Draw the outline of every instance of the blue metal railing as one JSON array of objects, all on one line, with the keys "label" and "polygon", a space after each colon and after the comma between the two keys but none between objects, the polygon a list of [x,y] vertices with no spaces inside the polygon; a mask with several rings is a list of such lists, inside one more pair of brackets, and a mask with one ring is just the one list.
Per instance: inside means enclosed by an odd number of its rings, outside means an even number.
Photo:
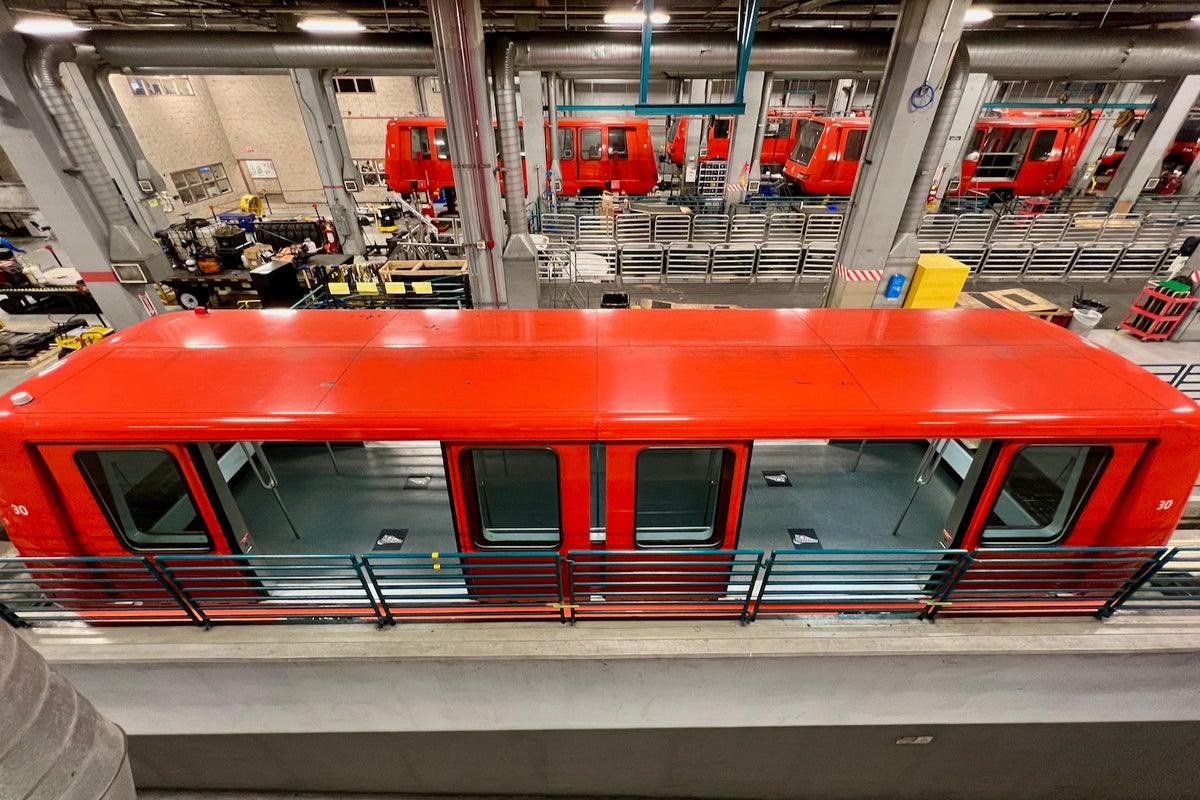
[{"label": "blue metal railing", "polygon": [[73,622],[100,624],[175,624],[371,622],[381,626],[414,621],[539,620],[566,622],[602,618],[701,618],[752,621],[760,617],[855,613],[934,619],[939,616],[1086,615],[1104,619],[1121,609],[1200,611],[1200,547],[1000,548],[974,550],[777,550],[768,555],[758,550],[670,550],[409,554],[249,556],[74,557],[0,559],[0,618],[16,627]]}]

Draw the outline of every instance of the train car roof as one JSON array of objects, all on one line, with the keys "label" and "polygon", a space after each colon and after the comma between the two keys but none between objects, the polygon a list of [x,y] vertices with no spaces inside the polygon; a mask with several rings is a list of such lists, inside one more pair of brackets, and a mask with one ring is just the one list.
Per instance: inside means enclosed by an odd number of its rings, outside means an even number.
[{"label": "train car roof", "polygon": [[685,438],[699,435],[756,438],[798,436],[806,431],[886,436],[898,420],[910,422],[916,435],[976,436],[1012,424],[1053,433],[1155,432],[1165,423],[1197,425],[1197,405],[1140,367],[1072,333],[1017,312],[994,310],[784,310],[557,311],[228,311],[170,313],[136,325],[63,360],[16,388],[34,397],[25,406],[0,400],[0,424],[23,426],[26,440],[111,439],[113,429],[133,439],[337,438]]}]

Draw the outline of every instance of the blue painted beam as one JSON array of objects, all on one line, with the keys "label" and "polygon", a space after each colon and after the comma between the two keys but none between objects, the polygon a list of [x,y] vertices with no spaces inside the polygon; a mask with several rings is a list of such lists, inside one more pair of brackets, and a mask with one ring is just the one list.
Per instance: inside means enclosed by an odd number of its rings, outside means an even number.
[{"label": "blue painted beam", "polygon": [[733,103],[665,104],[637,104],[574,104],[557,106],[560,111],[581,112],[593,112],[616,111],[630,112],[640,115],[679,115],[696,116],[732,114],[743,114],[746,105]]},{"label": "blue painted beam", "polygon": [[643,11],[645,15],[642,28],[642,43],[641,76],[639,94],[639,104],[646,104],[648,100],[648,89],[650,65],[652,33],[653,24],[651,17],[653,10],[653,0],[644,0]]}]

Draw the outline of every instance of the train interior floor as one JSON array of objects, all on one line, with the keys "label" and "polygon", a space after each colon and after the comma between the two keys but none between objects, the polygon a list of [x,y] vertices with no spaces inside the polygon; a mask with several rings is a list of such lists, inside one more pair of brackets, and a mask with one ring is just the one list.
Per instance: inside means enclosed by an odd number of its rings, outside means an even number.
[{"label": "train interior floor", "polygon": [[[231,492],[253,538],[256,553],[269,555],[392,552],[419,554],[456,551],[445,472],[438,443],[370,443],[365,446],[345,445],[266,445],[266,460],[277,481],[278,500],[259,477],[269,480],[266,470],[242,466],[230,479]],[[756,442],[751,460],[738,547],[750,549],[839,549],[936,548],[959,483],[950,471],[939,468],[920,489],[914,479],[928,443],[924,441],[884,442],[834,442],[814,441]]]}]

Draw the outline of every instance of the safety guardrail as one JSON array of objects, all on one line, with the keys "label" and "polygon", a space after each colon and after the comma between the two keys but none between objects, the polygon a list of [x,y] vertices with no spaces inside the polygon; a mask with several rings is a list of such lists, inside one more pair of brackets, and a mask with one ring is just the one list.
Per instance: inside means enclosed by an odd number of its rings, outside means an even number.
[{"label": "safety guardrail", "polygon": [[1075,548],[999,547],[976,550],[775,550],[669,550],[476,553],[333,555],[208,555],[24,558],[0,559],[0,618],[17,627],[63,624],[189,624],[370,622],[382,626],[404,622],[533,620],[571,622],[604,618],[697,618],[753,621],[757,618],[819,614],[862,614],[934,619],[940,616],[1089,615],[1103,620],[1121,609],[1200,611],[1200,548]]},{"label": "safety guardrail", "polygon": [[1200,364],[1174,363],[1156,363],[1139,365],[1172,386],[1176,388],[1196,402],[1200,403]]}]

